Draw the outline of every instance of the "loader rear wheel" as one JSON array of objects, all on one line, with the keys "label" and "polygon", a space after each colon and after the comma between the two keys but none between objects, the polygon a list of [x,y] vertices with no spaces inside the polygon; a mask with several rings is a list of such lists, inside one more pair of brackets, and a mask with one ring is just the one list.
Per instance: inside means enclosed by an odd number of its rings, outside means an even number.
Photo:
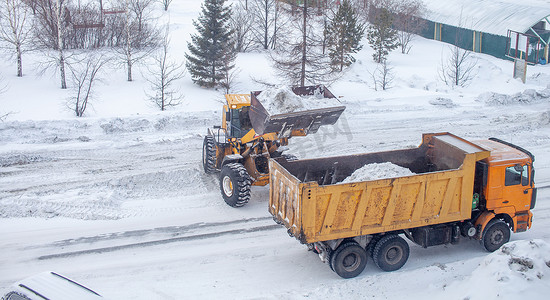
[{"label": "loader rear wheel", "polygon": [[334,251],[330,257],[330,265],[334,272],[343,278],[352,278],[358,276],[364,269],[366,265],[367,261],[367,253],[365,249],[355,242],[348,242],[342,244]]},{"label": "loader rear wheel", "polygon": [[205,136],[203,143],[202,161],[204,170],[206,174],[211,174],[215,173],[216,169],[215,167],[216,159],[216,148],[214,138],[211,136]]},{"label": "loader rear wheel", "polygon": [[251,178],[243,165],[239,163],[231,163],[223,166],[220,176],[220,189],[224,200],[229,206],[236,207],[240,207],[248,203],[250,196]]},{"label": "loader rear wheel", "polygon": [[380,269],[387,272],[394,271],[399,269],[405,264],[408,259],[409,254],[410,250],[408,245],[406,241],[402,238],[394,234],[383,236],[378,242],[377,241],[374,247],[372,256],[375,263]]},{"label": "loader rear wheel", "polygon": [[492,219],[487,225],[484,231],[482,241],[481,239],[482,244],[487,251],[493,252],[509,241],[510,237],[510,229],[508,225],[504,221],[497,219]]}]

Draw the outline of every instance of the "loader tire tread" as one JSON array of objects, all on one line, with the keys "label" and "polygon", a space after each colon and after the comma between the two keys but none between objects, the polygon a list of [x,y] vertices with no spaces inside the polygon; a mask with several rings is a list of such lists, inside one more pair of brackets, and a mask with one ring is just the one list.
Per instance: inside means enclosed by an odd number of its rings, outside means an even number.
[{"label": "loader tire tread", "polygon": [[[239,163],[230,163],[223,166],[220,175],[220,189],[225,202],[229,205],[233,207],[239,207],[243,206],[249,202],[251,195],[250,189],[251,187],[251,180],[250,176],[243,165]],[[226,177],[230,180],[233,188],[231,195],[227,195],[224,189],[224,179]]]},{"label": "loader tire tread", "polygon": [[203,154],[202,161],[204,170],[206,174],[212,174],[216,172],[216,148],[215,141],[213,137],[208,135],[209,136],[205,136],[203,144]]}]

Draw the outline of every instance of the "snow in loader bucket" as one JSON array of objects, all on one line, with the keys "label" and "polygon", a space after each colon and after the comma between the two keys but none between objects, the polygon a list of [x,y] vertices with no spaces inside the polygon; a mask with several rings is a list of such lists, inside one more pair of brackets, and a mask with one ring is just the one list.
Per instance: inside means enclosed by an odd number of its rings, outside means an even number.
[{"label": "snow in loader bucket", "polygon": [[[279,134],[279,137],[289,137],[293,130],[304,130],[305,134],[313,133],[317,132],[320,126],[335,124],[346,107],[341,105],[333,94],[323,85],[312,86],[298,87],[290,89],[278,88],[280,89],[252,92],[251,95],[251,108],[249,114],[252,125],[257,134],[261,135],[274,132]],[[286,100],[291,100],[296,102],[291,105],[285,107],[287,111],[281,110],[281,104]],[[276,111],[273,107],[277,107]],[[261,103],[264,102],[265,106]]]}]

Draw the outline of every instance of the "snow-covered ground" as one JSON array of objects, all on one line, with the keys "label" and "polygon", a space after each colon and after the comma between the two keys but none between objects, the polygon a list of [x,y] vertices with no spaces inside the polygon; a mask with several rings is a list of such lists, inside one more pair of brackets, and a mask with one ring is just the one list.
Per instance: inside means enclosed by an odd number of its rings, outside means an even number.
[{"label": "snow-covered ground", "polygon": [[[535,154],[536,182],[539,189],[532,228],[525,233],[513,234],[509,245],[492,254],[485,253],[477,241],[462,240],[460,244],[423,249],[412,244],[409,261],[402,269],[391,273],[382,272],[370,261],[361,276],[347,280],[339,277],[295,239],[288,236],[285,229],[275,224],[267,211],[268,187],[254,187],[250,204],[238,209],[227,206],[221,198],[216,176],[206,175],[201,168],[202,141],[207,128],[220,122],[222,93],[193,86],[188,74],[181,83],[186,103],[162,114],[148,103],[143,92],[147,85],[138,72],[134,82],[125,82],[125,72],[113,66],[98,87],[96,100],[85,118],[75,118],[64,104],[69,91],[58,90],[56,77],[37,77],[29,64],[24,78],[16,78],[10,61],[0,62],[3,77],[10,89],[0,96],[0,112],[12,112],[0,127],[0,290],[16,281],[46,270],[53,270],[85,284],[111,299],[183,299],[187,298],[258,299],[346,298],[403,299],[515,299],[522,297],[545,300],[550,290],[550,154],[550,66],[529,66],[527,84],[512,79],[512,63],[484,55],[475,55],[478,61],[476,78],[465,88],[449,88],[438,79],[437,70],[448,45],[417,38],[409,56],[394,52],[389,58],[395,77],[392,89],[374,92],[371,75],[375,67],[368,45],[357,56],[357,62],[330,89],[347,108],[337,125],[322,128],[314,135],[290,139],[290,152],[305,158],[389,150],[418,146],[422,133],[448,131],[468,139],[500,138],[520,145]],[[170,15],[174,57],[182,58],[201,2],[194,0],[179,0],[172,3]],[[235,90],[241,93],[263,89],[252,78],[277,82],[263,53],[239,54],[237,65],[241,70]],[[24,57],[28,64],[41,58],[37,54]]]}]

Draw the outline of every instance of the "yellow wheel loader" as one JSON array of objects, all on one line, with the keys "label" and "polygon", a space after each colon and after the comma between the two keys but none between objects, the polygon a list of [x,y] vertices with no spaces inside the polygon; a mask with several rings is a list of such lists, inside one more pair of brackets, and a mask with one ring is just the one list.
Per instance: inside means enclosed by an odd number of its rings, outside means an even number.
[{"label": "yellow wheel loader", "polygon": [[314,95],[324,98],[334,99],[334,107],[307,110],[271,115],[257,98],[261,91],[252,92],[248,94],[229,94],[225,95],[227,103],[223,106],[222,124],[209,129],[204,139],[202,159],[204,170],[207,174],[219,173],[221,193],[225,202],[232,207],[239,207],[244,205],[249,201],[251,185],[262,186],[269,184],[269,158],[278,158],[292,160],[296,158],[283,153],[287,148],[289,138],[293,136],[303,136],[317,132],[320,126],[327,125],[334,125],[346,107],[341,106],[332,93],[323,85],[308,86],[292,88],[292,92],[298,96],[305,97]]}]

